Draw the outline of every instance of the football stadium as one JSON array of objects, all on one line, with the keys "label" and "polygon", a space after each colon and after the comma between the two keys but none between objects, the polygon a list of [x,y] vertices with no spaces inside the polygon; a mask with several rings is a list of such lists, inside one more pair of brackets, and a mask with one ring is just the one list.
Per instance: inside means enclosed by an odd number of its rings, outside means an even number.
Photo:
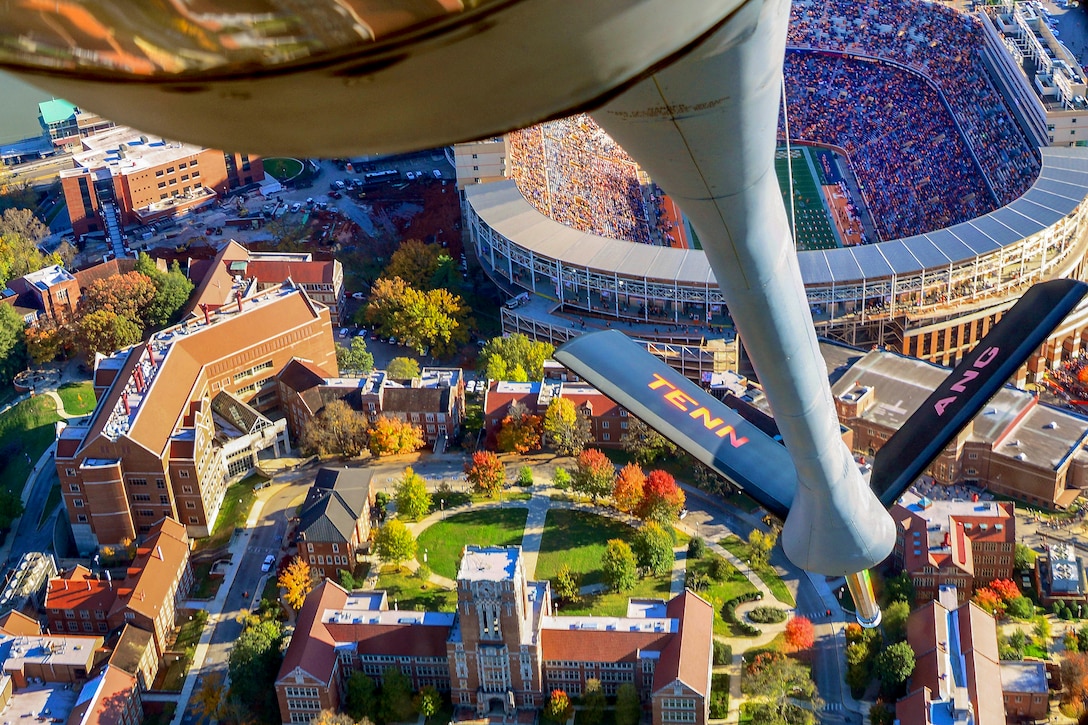
[{"label": "football stadium", "polygon": [[[805,0],[793,4],[785,67],[787,118],[780,119],[777,170],[783,186],[792,170],[793,200],[787,199],[812,315],[819,335],[858,346],[879,345],[941,364],[953,364],[974,345],[1032,283],[1056,277],[1084,277],[1088,148],[1047,147],[1047,139],[1018,123],[1010,106],[1036,102],[1022,95],[1024,82],[1002,77],[1001,40],[984,19],[937,4],[907,0]],[[554,313],[653,325],[697,327],[712,335],[730,323],[717,282],[690,229],[663,208],[667,195],[587,116],[574,116],[508,135],[510,179],[465,188],[466,219],[477,256],[495,279],[551,300]],[[1019,376],[1022,383],[1088,348],[1088,313],[1076,310]],[[517,320],[513,310],[503,324]]]}]

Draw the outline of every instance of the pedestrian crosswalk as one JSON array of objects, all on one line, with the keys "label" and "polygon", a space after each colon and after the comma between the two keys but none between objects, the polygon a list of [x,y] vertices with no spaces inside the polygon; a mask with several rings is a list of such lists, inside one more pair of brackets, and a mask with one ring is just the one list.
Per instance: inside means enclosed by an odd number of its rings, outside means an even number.
[{"label": "pedestrian crosswalk", "polygon": [[843,703],[831,702],[827,702],[824,706],[824,711],[842,711],[845,709]]}]

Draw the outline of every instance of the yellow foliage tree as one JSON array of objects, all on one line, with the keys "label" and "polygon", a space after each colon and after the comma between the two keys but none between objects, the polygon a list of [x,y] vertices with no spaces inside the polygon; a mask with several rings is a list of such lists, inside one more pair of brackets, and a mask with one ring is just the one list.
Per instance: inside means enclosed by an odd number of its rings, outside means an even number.
[{"label": "yellow foliage tree", "polygon": [[314,587],[314,575],[309,565],[301,556],[296,556],[278,578],[277,582],[280,587],[286,590],[284,597],[286,601],[296,612],[300,610],[308,594]]},{"label": "yellow foliage tree", "polygon": [[387,456],[414,452],[424,446],[425,442],[422,429],[418,426],[411,423],[383,415],[375,421],[370,431],[369,446],[370,452],[376,456]]}]

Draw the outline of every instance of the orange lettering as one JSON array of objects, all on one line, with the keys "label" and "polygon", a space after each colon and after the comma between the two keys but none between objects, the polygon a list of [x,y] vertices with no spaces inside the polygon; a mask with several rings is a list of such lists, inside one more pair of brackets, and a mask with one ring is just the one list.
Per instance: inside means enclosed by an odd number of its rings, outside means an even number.
[{"label": "orange lettering", "polygon": [[694,404],[697,402],[681,391],[675,388],[665,395],[664,398],[681,410],[686,411],[689,409],[683,404],[687,402]]},{"label": "orange lettering", "polygon": [[744,437],[738,438],[735,430],[732,425],[727,425],[716,432],[716,435],[722,439],[728,435],[731,444],[734,448],[738,448],[744,445],[748,442],[748,438]]},{"label": "orange lettering", "polygon": [[653,373],[654,381],[649,384],[648,388],[655,390],[663,386],[667,386],[670,388],[675,390],[675,386],[657,373]]},{"label": "orange lettering", "polygon": [[690,417],[693,419],[697,419],[702,418],[702,422],[705,428],[709,430],[713,430],[724,422],[722,418],[711,418],[708,410],[701,407],[690,413]]}]

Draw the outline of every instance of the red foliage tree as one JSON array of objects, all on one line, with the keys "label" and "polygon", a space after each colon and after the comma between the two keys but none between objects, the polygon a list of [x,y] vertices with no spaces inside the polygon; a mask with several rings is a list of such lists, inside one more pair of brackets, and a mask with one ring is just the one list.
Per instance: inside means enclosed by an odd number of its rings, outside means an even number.
[{"label": "red foliage tree", "polygon": [[994,592],[1006,603],[1016,598],[1021,596],[1021,591],[1015,583],[1007,579],[995,579],[989,583],[988,588]]},{"label": "red foliage tree", "polygon": [[503,452],[512,452],[523,454],[539,449],[541,445],[542,420],[539,416],[528,414],[523,415],[507,415],[502,421],[501,426],[496,436],[496,443],[499,450]]},{"label": "red foliage tree", "polygon": [[653,520],[663,524],[670,525],[677,519],[686,499],[685,495],[676,483],[674,477],[662,470],[654,470],[649,473],[643,491],[643,497],[636,514],[643,520]]},{"label": "red foliage tree", "polygon": [[1004,615],[1006,604],[1000,595],[992,589],[987,587],[976,588],[972,601],[985,611],[999,618]]},{"label": "red foliage tree", "polygon": [[796,650],[808,649],[812,647],[815,641],[815,631],[813,623],[805,617],[799,616],[795,616],[788,621],[785,628],[784,635],[787,643]]},{"label": "red foliage tree", "polygon": [[552,691],[543,711],[544,718],[550,721],[558,723],[565,723],[574,715],[574,705],[565,691],[557,689]]},{"label": "red foliage tree", "polygon": [[500,491],[505,480],[505,467],[495,454],[489,451],[477,451],[473,455],[471,464],[466,464],[465,469],[468,479],[476,491],[484,493],[492,497]]},{"label": "red foliage tree", "polygon": [[636,463],[629,463],[621,469],[614,482],[612,493],[613,500],[616,508],[624,513],[632,513],[637,510],[642,500],[646,477],[641,467]]},{"label": "red foliage tree", "polygon": [[1064,688],[1061,699],[1062,705],[1067,708],[1080,712],[1088,702],[1088,653],[1071,653],[1067,652],[1061,663],[1061,675]]},{"label": "red foliage tree", "polygon": [[610,460],[598,449],[586,449],[579,455],[577,465],[572,477],[572,483],[574,490],[591,496],[594,501],[611,493],[613,489],[613,480],[615,476],[615,469]]}]

